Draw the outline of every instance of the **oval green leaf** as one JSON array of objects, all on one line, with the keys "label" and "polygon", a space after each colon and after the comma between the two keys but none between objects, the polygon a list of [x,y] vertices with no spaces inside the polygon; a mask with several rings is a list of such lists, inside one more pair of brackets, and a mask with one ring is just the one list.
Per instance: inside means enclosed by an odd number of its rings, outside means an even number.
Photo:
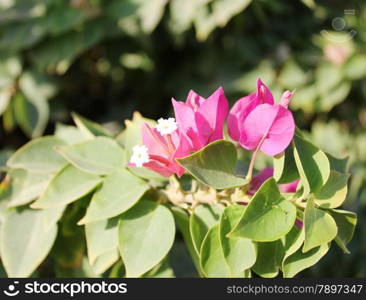
[{"label": "oval green leaf", "polygon": [[240,237],[252,239],[254,241],[264,242],[277,240],[289,232],[294,224],[296,216],[296,209],[294,205],[280,194],[276,182],[272,177],[263,183],[263,184],[253,197],[246,209],[239,222],[228,236],[233,237]]},{"label": "oval green leaf", "polygon": [[215,224],[208,232],[202,244],[200,256],[200,262],[202,269],[207,277],[230,277],[230,271],[229,267],[226,262],[223,251],[220,241],[220,229],[219,224]]},{"label": "oval green leaf", "polygon": [[334,239],[337,235],[337,226],[332,216],[325,211],[321,209],[314,207],[314,201],[311,197],[307,202],[305,210],[304,218],[305,236],[305,240],[303,248],[303,252],[306,252],[314,248],[327,243]]},{"label": "oval green leaf", "polygon": [[118,144],[115,140],[105,137],[97,137],[94,139],[81,143],[62,147],[58,147],[59,152],[72,164],[76,167],[86,172],[101,175],[109,174],[123,167],[126,162],[125,152]]},{"label": "oval green leaf", "polygon": [[226,208],[223,213],[220,220],[220,240],[226,262],[229,267],[231,276],[242,276],[244,270],[248,269],[254,265],[256,260],[256,250],[253,242],[249,239],[237,237],[228,238],[227,234],[233,230],[233,229],[239,221],[245,210],[245,206],[239,205],[233,205]]},{"label": "oval green leaf", "polygon": [[36,202],[32,204],[32,208],[46,208],[58,206],[63,206],[79,199],[93,190],[101,182],[101,178],[96,175],[84,172],[73,166],[69,164],[63,169],[58,173],[55,176],[51,181],[45,191]]},{"label": "oval green leaf", "polygon": [[319,192],[315,193],[315,202],[320,206],[326,208],[334,208],[339,207],[343,203],[346,198],[347,194],[347,188],[348,176],[337,172],[332,170],[328,179],[326,183]]},{"label": "oval green leaf", "polygon": [[93,196],[86,213],[85,217],[79,221],[79,225],[116,216],[131,208],[144,194],[149,188],[148,184],[143,180],[137,177],[125,169],[121,169],[107,176],[103,181],[103,185]]},{"label": "oval green leaf", "polygon": [[174,218],[172,214],[166,207],[157,204],[151,201],[140,201],[139,203],[126,212],[121,215],[119,222],[119,248],[126,270],[126,277],[139,277],[156,265],[167,255],[173,244],[175,235],[175,229]]},{"label": "oval green leaf", "polygon": [[206,235],[210,228],[217,224],[220,218],[221,212],[218,207],[205,204],[203,204],[196,207],[193,213],[191,214],[189,227],[194,247],[196,251],[199,256],[202,243]]},{"label": "oval green leaf", "polygon": [[324,244],[312,249],[305,253],[300,250],[286,258],[283,263],[282,271],[285,278],[291,278],[303,270],[312,266],[318,262],[329,250],[329,244]]},{"label": "oval green leaf", "polygon": [[269,242],[263,242],[257,243],[257,259],[255,264],[252,268],[253,271],[260,276],[266,278],[272,278],[278,275],[279,271],[284,255],[284,247],[281,239],[275,241]]},{"label": "oval green leaf", "polygon": [[67,144],[62,140],[56,137],[50,136],[39,138],[31,141],[19,149],[11,156],[7,162],[7,166],[11,168],[20,168],[25,169],[31,172],[42,173],[49,173],[56,172],[66,165],[67,161],[56,151],[55,152],[55,147],[63,146]]},{"label": "oval green leaf", "polygon": [[112,218],[114,219],[103,220],[90,223],[85,225],[85,232],[87,248],[89,263],[93,265],[98,256],[102,255],[102,254],[114,249],[117,249],[118,243],[118,218]]},{"label": "oval green leaf", "polygon": [[9,207],[13,207],[27,204],[35,199],[45,190],[48,185],[50,181],[52,176],[46,173],[34,173],[30,172],[25,169],[10,169],[8,174],[10,178],[11,183],[8,191],[9,193],[9,201],[7,205]]},{"label": "oval green leaf", "polygon": [[299,174],[297,170],[293,151],[293,145],[291,144],[284,152],[277,156],[273,157],[274,174],[273,176],[277,183],[282,184],[293,182],[299,178]]},{"label": "oval green leaf", "polygon": [[177,160],[191,175],[204,184],[217,189],[226,189],[241,186],[248,182],[243,178],[240,178],[235,175],[235,171],[237,160],[237,151],[233,143],[224,140],[220,140],[211,143],[202,149],[189,156]]},{"label": "oval green leaf", "polygon": [[21,209],[14,209],[6,215],[4,222],[1,227],[1,239],[0,243],[2,259],[4,266],[9,277],[29,277],[41,263],[49,252],[55,240],[57,233],[57,226],[53,225],[45,228],[43,222],[43,210]]},{"label": "oval green leaf", "polygon": [[330,164],[328,159],[325,153],[319,149],[309,142],[297,135],[295,135],[294,140],[294,155],[296,164],[300,177],[303,188],[303,196],[306,197],[312,192],[314,193],[320,190],[327,181],[329,177],[330,173]]},{"label": "oval green leaf", "polygon": [[357,222],[357,215],[354,213],[348,211],[342,210],[328,210],[329,214],[333,217],[337,225],[338,229],[337,235],[335,241],[339,247],[343,250],[343,252],[348,254],[350,253],[346,246],[351,240],[353,236]]}]

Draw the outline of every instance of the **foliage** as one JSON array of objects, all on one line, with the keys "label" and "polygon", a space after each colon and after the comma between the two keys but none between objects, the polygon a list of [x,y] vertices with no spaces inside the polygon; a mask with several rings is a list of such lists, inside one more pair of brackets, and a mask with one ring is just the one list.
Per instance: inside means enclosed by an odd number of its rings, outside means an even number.
[{"label": "foliage", "polygon": [[[250,179],[240,181],[236,174],[237,151],[231,142],[222,140],[214,142],[188,157],[180,160],[193,177],[190,191],[182,189],[178,181],[170,180],[142,179],[133,174],[126,163],[126,153],[131,144],[126,138],[119,144],[113,137],[91,135],[97,125],[84,119],[78,119],[77,127],[58,129],[57,136],[46,136],[30,142],[15,152],[8,161],[9,171],[5,180],[2,193],[3,215],[1,238],[1,257],[8,276],[29,276],[49,253],[57,235],[58,239],[74,235],[74,228],[82,225],[86,228],[79,233],[85,236],[87,252],[83,248],[77,252],[78,262],[86,253],[90,265],[95,275],[103,274],[113,266],[123,262],[126,277],[150,276],[150,270],[157,267],[168,255],[175,239],[175,220],[186,241],[199,274],[209,277],[249,277],[253,270],[258,276],[273,277],[281,270],[284,276],[292,276],[315,263],[328,252],[330,241],[335,240],[344,251],[348,252],[346,245],[351,239],[356,223],[354,214],[335,209],[342,204],[346,196],[347,177],[331,169],[327,156],[313,145],[297,135],[294,142],[285,155],[296,155],[295,164],[301,179],[301,184],[296,193],[290,194],[281,193],[274,178],[266,180],[251,199],[246,193]],[[303,164],[296,162],[314,156],[314,169],[303,173]],[[318,169],[320,174],[327,174],[323,182],[318,180],[316,185],[305,185],[317,175]],[[67,145],[69,135],[74,136],[75,132],[87,139]],[[19,200],[19,193],[23,194],[31,188],[35,191],[26,199]],[[37,176],[31,180],[23,176],[23,172],[36,174],[43,180],[41,185]],[[125,128],[121,135],[134,140],[142,139],[126,133],[131,129]],[[44,160],[39,160],[32,154],[41,152]],[[294,166],[286,165],[280,172],[285,173]],[[317,161],[315,153],[323,153],[322,161]],[[68,227],[69,233],[63,232],[61,224]],[[211,156],[220,158],[215,164]],[[31,235],[23,228],[31,228]],[[21,254],[14,249],[22,249]]]}]

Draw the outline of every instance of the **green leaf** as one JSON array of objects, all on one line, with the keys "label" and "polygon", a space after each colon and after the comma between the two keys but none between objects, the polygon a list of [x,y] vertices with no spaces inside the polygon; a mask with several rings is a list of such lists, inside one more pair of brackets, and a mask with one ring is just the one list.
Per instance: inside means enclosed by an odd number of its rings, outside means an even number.
[{"label": "green leaf", "polygon": [[345,74],[349,79],[354,80],[355,80],[363,78],[366,74],[366,57],[365,55],[359,54],[360,55],[356,55],[349,59],[349,60],[345,66],[344,70]]},{"label": "green leaf", "polygon": [[337,235],[335,240],[338,245],[344,252],[345,253],[350,253],[346,246],[348,242],[350,242],[353,236],[354,232],[357,222],[357,215],[354,213],[343,210],[328,210],[328,211],[334,219],[337,225],[338,229]]},{"label": "green leaf", "polygon": [[33,173],[28,171],[24,169],[10,169],[9,174],[11,182],[9,189],[9,201],[7,205],[9,207],[20,206],[28,203],[35,199],[45,190],[51,179],[51,174]]},{"label": "green leaf", "polygon": [[296,88],[296,93],[295,93],[291,102],[291,108],[296,110],[298,109],[302,109],[305,113],[312,114],[314,113],[316,101],[318,97],[318,93],[317,89],[315,85],[307,85],[307,86],[297,89]]},{"label": "green leaf", "polygon": [[304,218],[305,236],[305,242],[303,248],[303,252],[306,252],[314,248],[327,243],[334,239],[337,235],[337,226],[332,216],[325,211],[321,209],[314,207],[314,202],[313,198],[309,198],[305,210]]},{"label": "green leaf", "polygon": [[335,106],[343,101],[348,95],[351,89],[351,83],[346,81],[341,83],[333,89],[327,92],[327,94],[321,96],[320,101],[320,109],[327,112],[329,111]]},{"label": "green leaf", "polygon": [[329,244],[322,244],[322,245],[312,249],[304,253],[300,250],[285,259],[283,263],[282,271],[285,278],[291,278],[303,270],[312,266],[318,262],[329,250]]},{"label": "green leaf", "polygon": [[58,148],[59,152],[71,163],[76,167],[86,172],[101,175],[109,174],[121,168],[123,168],[126,162],[124,150],[112,139],[105,137],[96,137],[95,139],[86,141],[82,143],[78,144],[61,147]]},{"label": "green leaf", "polygon": [[339,158],[337,158],[328,153],[325,154],[327,155],[330,165],[330,169],[336,171],[340,173],[347,173],[348,171],[348,167],[349,157]]},{"label": "green leaf", "polygon": [[29,101],[35,104],[39,99],[46,101],[53,97],[57,91],[56,87],[55,82],[48,77],[44,74],[33,71],[28,71],[23,73],[19,79],[19,86],[21,90]]},{"label": "green leaf", "polygon": [[66,167],[56,174],[49,184],[46,190],[36,202],[32,204],[32,208],[46,208],[58,206],[63,206],[79,199],[93,190],[99,183],[100,185],[101,180],[98,176],[88,173],[83,172],[76,168],[72,165],[67,165]]},{"label": "green leaf", "polygon": [[172,211],[175,218],[176,224],[176,225],[182,234],[185,244],[190,255],[192,259],[197,271],[201,277],[204,275],[200,265],[199,256],[193,244],[192,238],[190,232],[189,221],[189,217],[187,213],[181,209],[177,207],[172,207]]},{"label": "green leaf", "polygon": [[45,28],[47,28],[47,31],[53,35],[58,35],[68,31],[77,26],[81,24],[86,19],[88,15],[84,10],[67,5],[67,3],[63,4],[61,1],[61,5],[57,5],[51,6],[46,15],[40,20],[42,25]]},{"label": "green leaf", "polygon": [[13,105],[14,103],[14,115],[17,122],[20,127],[27,136],[31,138],[37,137],[43,134],[48,121],[49,115],[49,108],[47,102],[41,98],[37,99],[37,101],[31,101],[22,94],[18,93],[14,98]]},{"label": "green leaf", "polygon": [[85,137],[85,136],[77,127],[63,124],[61,123],[56,123],[56,127],[54,135],[59,138],[65,141],[67,144],[72,145],[80,143],[85,141],[89,139]]},{"label": "green leaf", "polygon": [[226,208],[223,213],[221,217],[220,224],[220,240],[226,262],[229,267],[231,276],[238,276],[243,273],[244,270],[248,269],[253,266],[256,260],[256,250],[254,245],[252,241],[248,239],[244,238],[228,238],[227,234],[232,231],[232,230],[239,221],[244,212],[246,207],[241,205],[234,205]]},{"label": "green leaf", "polygon": [[149,188],[147,183],[124,169],[120,169],[104,178],[102,187],[94,194],[88,208],[85,217],[77,224],[83,224],[116,216],[127,210],[137,203],[137,202]]},{"label": "green leaf", "polygon": [[75,113],[71,113],[72,117],[79,130],[88,138],[92,138],[96,136],[101,136],[112,137],[112,134],[106,129],[99,124],[89,120]]},{"label": "green leaf", "polygon": [[273,157],[274,174],[273,176],[277,183],[282,184],[293,182],[299,178],[299,174],[297,170],[293,151],[293,145],[290,145],[282,154]]},{"label": "green leaf", "polygon": [[189,29],[194,19],[196,13],[196,9],[199,4],[196,0],[187,0],[183,1],[179,0],[170,0],[170,12],[171,20],[170,25],[175,33],[179,33],[183,32]]},{"label": "green leaf", "polygon": [[7,171],[6,163],[7,161],[11,156],[14,152],[14,150],[9,149],[5,147],[1,150],[0,151],[0,172],[3,171]]},{"label": "green leaf", "polygon": [[46,136],[31,141],[16,151],[10,158],[7,163],[7,166],[11,168],[22,168],[27,170],[31,172],[42,173],[49,173],[56,172],[65,166],[67,163],[60,154],[55,151],[55,147],[62,146],[66,144],[63,140],[52,136]]},{"label": "green leaf", "polygon": [[44,209],[43,212],[43,224],[45,228],[48,228],[56,224],[61,218],[67,206],[67,205],[63,206],[53,207],[46,209]]},{"label": "green leaf", "polygon": [[[0,89],[5,90],[5,89],[13,84],[15,79],[19,76],[22,70],[22,64],[20,58],[16,56],[1,56],[0,63]],[[7,90],[8,93],[11,90]]]},{"label": "green leaf", "polygon": [[213,12],[216,24],[217,24],[221,27],[223,27],[236,15],[243,11],[252,1],[253,0],[217,0],[213,2]]},{"label": "green leaf", "polygon": [[309,196],[310,192],[316,192],[320,190],[322,186],[326,183],[329,177],[330,173],[330,166],[329,161],[327,157],[324,152],[319,149],[309,142],[305,140],[297,135],[295,135],[294,140],[294,154],[296,165],[297,166],[303,188],[303,197]]},{"label": "green leaf", "polygon": [[282,238],[285,254],[283,260],[284,262],[287,257],[288,257],[294,253],[299,249],[300,249],[304,242],[305,236],[305,232],[303,226],[300,230],[296,225],[294,226],[293,226],[291,230],[286,236]]},{"label": "green leaf", "polygon": [[189,228],[195,250],[199,256],[202,243],[209,229],[219,222],[220,214],[221,216],[221,211],[216,206],[201,204],[195,208],[194,212],[191,214]]},{"label": "green leaf", "polygon": [[5,112],[10,102],[12,94],[12,89],[8,88],[5,88],[0,90],[0,116]]},{"label": "green leaf", "polygon": [[164,260],[149,271],[142,276],[144,278],[175,278],[174,271],[170,265],[169,264],[168,258],[165,258]]},{"label": "green leaf", "polygon": [[226,262],[224,255],[223,250],[220,243],[220,229],[219,224],[215,224],[208,232],[204,240],[203,241],[200,256],[200,260],[201,266],[207,278],[208,277],[230,277],[230,271],[229,267]]},{"label": "green leaf", "polygon": [[267,241],[274,241],[282,237],[290,231],[296,219],[296,210],[295,206],[281,195],[274,179],[271,178],[266,181],[263,184],[253,197],[246,209],[239,222],[229,235],[231,237],[242,237],[251,239],[254,241],[266,242]]},{"label": "green leaf", "polygon": [[33,63],[38,69],[43,70],[47,69],[48,72],[55,72],[59,74],[62,74],[66,72],[76,57],[81,53],[95,44],[100,41],[105,30],[105,26],[102,26],[106,20],[101,18],[95,18],[95,19],[87,23],[79,30],[70,31],[65,34],[47,40],[34,49],[31,54],[31,58]]},{"label": "green leaf", "polygon": [[96,275],[100,275],[109,269],[114,263],[118,261],[119,257],[119,253],[117,248],[110,250],[98,256],[94,262],[91,266],[93,271]]},{"label": "green leaf", "polygon": [[323,63],[318,66],[315,76],[317,88],[321,95],[323,96],[325,95],[334,88],[341,82],[343,76],[341,67],[334,64],[328,63]]},{"label": "green leaf", "polygon": [[253,271],[260,276],[266,278],[272,278],[278,275],[282,260],[284,256],[284,250],[283,245],[281,239],[275,241],[269,242],[263,242],[257,243],[257,259],[255,264],[252,268]]},{"label": "green leaf", "polygon": [[87,248],[89,262],[92,266],[94,264],[96,259],[101,255],[114,249],[117,249],[118,245],[118,218],[113,218],[89,223],[85,225],[85,232]]},{"label": "green leaf", "polygon": [[43,211],[41,210],[21,209],[23,210],[13,210],[7,214],[1,228],[1,240],[0,245],[1,247],[2,261],[9,277],[27,277],[31,275],[34,270],[38,267],[45,258],[50,250],[55,240],[57,233],[57,226],[55,225],[45,228],[43,225],[43,218],[42,220]]},{"label": "green leaf", "polygon": [[166,256],[173,244],[175,235],[175,229],[174,218],[169,210],[165,207],[150,201],[140,201],[139,203],[126,212],[121,215],[119,222],[119,250],[126,268],[126,277],[139,277],[156,265]]},{"label": "green leaf", "polygon": [[226,189],[244,185],[248,182],[243,178],[235,177],[235,169],[237,161],[237,151],[234,144],[224,140],[220,140],[211,143],[202,149],[189,156],[177,160],[188,172],[201,182],[216,189]]},{"label": "green leaf", "polygon": [[347,194],[347,186],[348,176],[337,172],[332,170],[328,179],[326,183],[319,192],[315,193],[315,202],[320,206],[324,208],[334,208],[339,207],[343,203],[346,198]]},{"label": "green leaf", "polygon": [[143,1],[139,1],[140,6],[138,10],[138,14],[140,18],[141,26],[143,31],[147,34],[151,33],[156,27],[160,21],[163,16],[165,6],[168,1],[169,0],[157,0]]},{"label": "green leaf", "polygon": [[301,87],[306,84],[308,77],[298,64],[293,60],[288,60],[285,64],[280,74],[278,79],[281,85],[286,88],[291,89],[295,89]]}]

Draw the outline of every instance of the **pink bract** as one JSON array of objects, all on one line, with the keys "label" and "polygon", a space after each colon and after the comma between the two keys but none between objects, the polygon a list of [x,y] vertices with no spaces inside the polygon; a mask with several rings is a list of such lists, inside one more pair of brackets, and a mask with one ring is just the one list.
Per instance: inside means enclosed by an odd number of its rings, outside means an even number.
[{"label": "pink bract", "polygon": [[148,149],[150,161],[144,164],[143,166],[162,175],[162,176],[169,177],[174,174],[176,174],[180,177],[185,172],[184,168],[177,163],[175,159],[184,157],[190,154],[191,148],[189,141],[178,131],[173,132],[171,135],[162,136],[155,128],[151,128],[148,124],[144,124],[142,128],[142,135],[143,143]]},{"label": "pink bract", "polygon": [[[257,175],[251,180],[248,191],[246,192],[250,195],[254,195],[256,192],[267,179],[273,176],[274,172],[273,168],[269,167],[264,169]],[[279,188],[282,193],[295,193],[299,182],[299,180],[298,180],[293,181],[293,182],[285,184],[278,184]]]},{"label": "pink bract", "polygon": [[295,123],[291,112],[280,105],[275,105],[263,104],[256,107],[247,117],[244,122],[240,138],[240,143],[243,148],[250,150],[255,150],[262,140],[262,145],[260,146],[260,150],[268,155],[274,156],[285,150],[288,146],[293,138],[295,131]]},{"label": "pink bract", "polygon": [[248,150],[254,150],[258,147],[263,152],[269,155],[273,156],[278,154],[285,150],[293,138],[295,131],[295,123],[291,112],[287,109],[294,92],[287,91],[283,94],[280,101],[280,105],[274,104],[273,96],[269,90],[259,78],[257,84],[257,91],[237,101],[231,110],[228,119],[228,130],[230,137],[234,140],[239,142],[242,147]]},{"label": "pink bract", "polygon": [[242,128],[244,121],[251,112],[259,105],[266,103],[273,105],[274,101],[273,97],[271,93],[264,83],[259,79],[257,81],[257,91],[245,97],[239,99],[234,105],[230,111],[228,118],[228,132],[231,138],[236,141],[239,141],[241,136]]},{"label": "pink bract", "polygon": [[180,131],[187,139],[190,142],[192,151],[197,151],[211,142],[218,140],[223,139],[223,132],[224,124],[228,111],[228,103],[223,90],[221,87],[206,99],[191,90],[188,95],[186,102],[179,102],[172,98],[172,102],[178,127]]}]

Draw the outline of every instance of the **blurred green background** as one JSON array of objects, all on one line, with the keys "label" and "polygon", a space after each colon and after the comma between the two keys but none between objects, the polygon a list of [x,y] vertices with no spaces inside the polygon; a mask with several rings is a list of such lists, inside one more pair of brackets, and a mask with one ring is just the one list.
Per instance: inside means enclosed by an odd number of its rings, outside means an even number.
[{"label": "blurred green background", "polygon": [[[296,89],[296,94],[291,104],[298,126],[308,131],[313,143],[339,158],[349,155],[351,177],[348,199],[344,207],[360,214],[354,239],[350,245],[351,255],[345,255],[335,246],[321,262],[299,276],[348,277],[366,277],[366,64],[366,1],[260,0],[0,0],[0,170],[10,153],[31,138],[52,133],[58,123],[71,123],[70,112],[74,111],[90,119],[100,122],[117,132],[136,109],[150,119],[171,114],[170,97],[184,100],[190,88],[206,97],[219,86],[223,86],[230,103],[255,90],[256,78],[260,77],[271,89],[277,99],[284,89]],[[172,263],[182,275],[190,275],[190,268],[182,262],[182,250],[177,248]]]}]

